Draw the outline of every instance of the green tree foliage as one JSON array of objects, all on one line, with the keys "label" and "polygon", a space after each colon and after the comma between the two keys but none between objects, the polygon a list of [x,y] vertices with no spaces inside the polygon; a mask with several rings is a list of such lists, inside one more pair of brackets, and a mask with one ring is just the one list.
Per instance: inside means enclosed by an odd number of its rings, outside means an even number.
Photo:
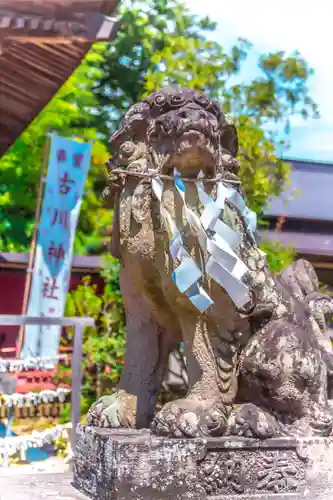
[{"label": "green tree foliage", "polygon": [[[305,118],[317,115],[317,109],[308,92],[308,81],[312,72],[305,60],[296,52],[290,55],[280,52],[262,55],[258,61],[259,75],[250,82],[239,82],[239,75],[252,48],[249,42],[240,39],[228,52],[213,38],[217,25],[210,20],[192,15],[179,0],[135,0],[122,7],[120,32],[113,44],[97,44],[74,74],[0,162],[0,251],[25,251],[29,248],[46,134],[52,129],[65,136],[75,136],[94,141],[93,160],[86,187],[74,249],[75,253],[93,253],[101,250],[106,229],[110,226],[111,213],[102,203],[101,194],[105,184],[105,163],[107,138],[116,128],[122,115],[130,106],[151,92],[165,85],[187,86],[201,90],[220,101],[225,112],[230,114],[239,131],[241,174],[250,206],[261,216],[268,197],[278,195],[289,174],[289,166],[278,157],[285,145],[292,115],[299,115]],[[66,314],[73,316],[92,316],[96,321],[96,328],[86,330],[84,337],[84,394],[86,402],[95,397],[100,382],[116,382],[121,372],[124,347],[124,314],[119,289],[117,264],[112,260],[103,273],[105,286],[102,292],[92,285],[89,278],[68,296]],[[268,243],[261,246],[267,251],[269,264],[274,271],[278,271],[293,259],[293,251],[279,246],[273,247]],[[272,131],[285,128],[285,137]]]},{"label": "green tree foliage", "polygon": [[101,106],[100,115],[106,112],[104,133],[108,134],[115,129],[122,113],[132,104],[151,92],[165,85],[175,85],[192,87],[204,91],[221,102],[225,112],[231,115],[239,132],[241,173],[250,206],[261,215],[268,197],[279,194],[283,183],[288,177],[290,166],[278,158],[277,153],[285,143],[269,130],[276,130],[276,124],[289,132],[291,116],[298,114],[305,118],[317,115],[317,108],[310,96],[307,85],[312,72],[305,60],[296,52],[290,55],[280,52],[262,55],[258,62],[259,76],[247,83],[237,83],[237,77],[252,48],[249,42],[240,39],[228,52],[218,43],[212,40],[216,25],[207,18],[202,19],[190,13],[180,0],[136,0],[123,9],[120,31],[115,42],[107,47],[101,69],[103,76],[94,90]]},{"label": "green tree foliage", "polygon": [[296,255],[295,251],[293,247],[287,247],[278,242],[265,241],[259,246],[267,255],[267,262],[270,269],[275,273],[279,272],[290,264],[294,260]]},{"label": "green tree foliage", "polygon": [[105,184],[104,164],[107,157],[106,147],[99,139],[98,129],[92,123],[97,102],[92,90],[96,82],[102,75],[98,67],[102,59],[103,47],[97,45],[58,93],[21,136],[10,150],[0,161],[0,251],[26,251],[29,247],[33,229],[37,192],[41,174],[45,142],[48,131],[56,131],[61,135],[78,137],[94,141],[93,162],[85,188],[82,210],[75,243],[75,253],[94,252],[101,244],[101,235],[110,222],[110,214],[102,205],[100,196]]},{"label": "green tree foliage", "polygon": [[289,166],[277,156],[286,144],[279,134],[271,132],[282,127],[288,132],[292,115],[300,115],[305,118],[317,114],[317,109],[309,94],[307,85],[312,70],[297,52],[290,55],[280,52],[262,55],[258,61],[259,75],[250,82],[238,82],[239,74],[252,48],[249,42],[240,39],[228,52],[213,39],[216,25],[207,18],[202,19],[191,14],[179,0],[131,0],[122,8],[120,33],[112,44],[97,44],[75,74],[0,162],[0,250],[27,250],[32,229],[37,185],[39,181],[44,140],[48,128],[55,129],[65,135],[79,135],[87,139],[95,139],[94,160],[87,184],[75,245],[75,253],[91,253],[102,250],[102,236],[110,223],[110,212],[102,207],[100,196],[104,179],[104,164],[107,138],[115,130],[123,113],[131,104],[164,85],[185,85],[204,91],[221,102],[224,110],[231,115],[239,130],[241,173],[250,206],[261,216],[267,199],[278,194],[284,181],[288,178]]},{"label": "green tree foliage", "polygon": [[[101,275],[105,283],[100,289],[93,283],[90,276],[83,278],[83,283],[67,295],[67,300],[65,314],[72,317],[92,317],[95,321],[95,326],[84,328],[83,345],[83,367],[84,371],[83,394],[83,405],[86,409],[96,397],[107,388],[111,389],[118,381],[122,372],[125,343],[125,320],[123,304],[119,288],[119,263],[111,257],[106,257],[104,261],[104,265]],[[68,328],[66,337],[62,337],[62,345],[73,344],[73,330]],[[64,380],[63,374],[69,371],[66,366],[59,366],[58,372],[55,381]]]}]

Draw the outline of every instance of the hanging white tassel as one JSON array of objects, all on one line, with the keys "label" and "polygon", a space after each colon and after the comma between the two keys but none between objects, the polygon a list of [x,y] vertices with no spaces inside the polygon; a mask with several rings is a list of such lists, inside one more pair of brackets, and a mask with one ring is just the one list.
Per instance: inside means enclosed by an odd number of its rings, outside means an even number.
[{"label": "hanging white tassel", "polygon": [[164,187],[162,179],[157,175],[152,178],[152,189],[160,204],[160,215],[166,226],[170,242],[168,247],[175,266],[179,262],[173,273],[173,280],[180,291],[185,294],[194,305],[203,313],[214,303],[198,282],[205,273],[224,288],[237,307],[243,307],[251,300],[249,288],[241,281],[248,270],[246,265],[238,256],[236,252],[241,241],[241,235],[228,226],[221,218],[227,199],[233,205],[244,219],[246,225],[246,229],[252,236],[256,228],[256,214],[247,207],[241,195],[233,188],[227,187],[221,182],[217,182],[217,196],[215,201],[205,190],[203,184],[204,173],[200,171],[196,184],[199,199],[204,208],[203,212],[200,217],[187,205],[185,195],[185,185],[179,172],[174,168],[174,183],[183,204],[184,215],[192,232],[197,238],[200,246],[204,252],[210,255],[204,270],[199,268],[184,246],[182,236],[164,205],[162,200]]},{"label": "hanging white tassel", "polygon": [[46,404],[51,403],[55,401],[59,401],[60,403],[64,403],[67,397],[71,392],[71,390],[66,388],[58,388],[55,390],[45,390],[38,392],[30,392],[25,394],[15,393],[10,395],[2,394],[0,396],[0,406],[11,408],[12,407],[35,406],[42,404]]}]

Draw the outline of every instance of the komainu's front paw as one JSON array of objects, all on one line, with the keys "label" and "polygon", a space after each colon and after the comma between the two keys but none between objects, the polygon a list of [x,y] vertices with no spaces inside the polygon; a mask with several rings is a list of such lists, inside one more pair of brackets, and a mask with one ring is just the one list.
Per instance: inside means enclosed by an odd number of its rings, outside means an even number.
[{"label": "komainu's front paw", "polygon": [[292,435],[307,436],[315,436],[328,437],[332,435],[333,423],[333,410],[328,402],[328,405],[323,407],[322,406],[314,405],[309,413],[309,415],[293,422],[287,428],[288,434]]},{"label": "komainu's front paw", "polygon": [[129,394],[122,390],[119,390],[111,395],[103,397],[93,404],[88,413],[86,423],[90,426],[113,428],[127,427],[131,428],[135,428],[136,424],[136,405],[137,399],[134,395]]},{"label": "komainu's front paw", "polygon": [[224,433],[228,416],[226,407],[220,403],[215,405],[213,401],[202,401],[198,399],[189,398],[173,401],[166,404],[161,411],[157,413],[151,426],[155,433],[162,435],[181,437],[220,436]]},{"label": "komainu's front paw", "polygon": [[251,403],[247,403],[235,409],[229,419],[227,434],[230,435],[241,436],[253,438],[265,439],[284,435],[283,427],[273,415],[258,407]]}]

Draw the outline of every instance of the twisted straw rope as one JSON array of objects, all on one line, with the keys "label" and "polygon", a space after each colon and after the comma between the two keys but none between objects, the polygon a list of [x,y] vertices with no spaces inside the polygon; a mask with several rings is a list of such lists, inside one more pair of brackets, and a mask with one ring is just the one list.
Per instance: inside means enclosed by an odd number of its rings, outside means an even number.
[{"label": "twisted straw rope", "polygon": [[[110,172],[111,179],[113,175],[118,175],[119,177],[124,176],[133,176],[141,178],[152,178],[157,176],[164,180],[169,180],[173,181],[175,177],[164,174],[161,174],[155,171],[146,173],[116,168]],[[183,182],[195,183],[199,181],[205,183],[213,183],[221,181],[222,182],[237,185],[241,184],[241,180],[227,179],[223,178],[221,174],[213,178],[206,178],[204,177],[198,180],[197,178],[189,178],[181,177]]]}]

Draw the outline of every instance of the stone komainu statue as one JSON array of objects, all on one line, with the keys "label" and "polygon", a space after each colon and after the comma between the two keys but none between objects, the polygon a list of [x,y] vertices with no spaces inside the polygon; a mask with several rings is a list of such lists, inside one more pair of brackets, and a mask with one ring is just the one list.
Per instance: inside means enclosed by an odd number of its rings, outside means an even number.
[{"label": "stone komainu statue", "polygon": [[[319,293],[319,283],[312,266],[304,260],[298,260],[278,276],[273,276],[268,269],[263,253],[257,247],[254,236],[255,225],[254,214],[246,207],[238,175],[239,164],[236,159],[238,144],[237,132],[216,103],[195,90],[166,88],[154,93],[128,110],[120,129],[110,140],[114,154],[110,166],[110,181],[114,207],[113,234],[113,253],[121,262],[120,280],[126,313],[127,345],[124,374],[117,391],[94,404],[88,415],[88,424],[106,427],[152,427],[156,432],[179,436],[219,435],[230,434],[264,438],[281,435],[318,433],[328,436],[332,431],[333,414],[327,395],[333,367],[331,346],[326,327],[326,319],[333,311],[332,300]],[[190,390],[185,398],[169,402],[156,414],[156,403],[167,366],[169,356],[179,341],[184,342]]]}]

